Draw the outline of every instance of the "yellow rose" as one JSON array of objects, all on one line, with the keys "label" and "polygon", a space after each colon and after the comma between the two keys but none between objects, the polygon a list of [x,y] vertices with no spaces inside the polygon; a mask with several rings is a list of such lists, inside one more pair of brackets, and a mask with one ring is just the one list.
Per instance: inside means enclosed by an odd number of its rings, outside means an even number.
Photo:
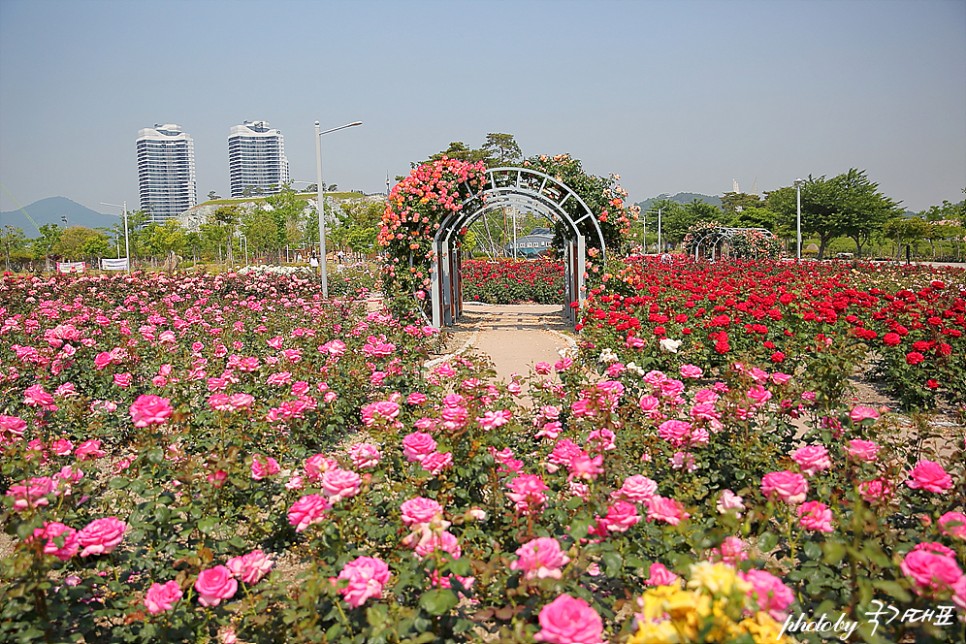
[{"label": "yellow rose", "polygon": [[691,566],[690,573],[691,580],[687,583],[689,588],[704,588],[716,595],[730,595],[736,590],[746,593],[751,589],[751,585],[738,577],[737,572],[734,568],[724,563],[699,562]]},{"label": "yellow rose", "polygon": [[682,642],[677,632],[672,624],[668,621],[654,623],[641,623],[637,632],[628,639],[628,644],[678,644]]}]

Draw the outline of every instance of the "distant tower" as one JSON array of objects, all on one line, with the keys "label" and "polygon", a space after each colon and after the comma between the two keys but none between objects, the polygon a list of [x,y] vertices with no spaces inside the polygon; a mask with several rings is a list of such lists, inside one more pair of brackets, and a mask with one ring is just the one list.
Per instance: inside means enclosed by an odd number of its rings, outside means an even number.
[{"label": "distant tower", "polygon": [[245,121],[243,125],[231,127],[228,143],[231,197],[242,197],[247,189],[252,189],[258,194],[274,194],[279,192],[281,187],[289,182],[289,172],[288,163],[284,153],[284,138],[278,129],[270,129],[267,121]]},{"label": "distant tower", "polygon": [[197,204],[197,195],[193,139],[176,124],[165,124],[139,130],[136,143],[138,162],[140,208],[148,213],[150,222],[161,222],[178,215]]},{"label": "distant tower", "polygon": [[733,179],[733,187],[732,192],[736,194],[740,194],[740,188],[737,179]]}]

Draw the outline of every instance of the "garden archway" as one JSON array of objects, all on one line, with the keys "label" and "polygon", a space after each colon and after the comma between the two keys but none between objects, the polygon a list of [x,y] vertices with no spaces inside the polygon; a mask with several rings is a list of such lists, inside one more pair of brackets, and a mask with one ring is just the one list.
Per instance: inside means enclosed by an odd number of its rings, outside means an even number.
[{"label": "garden archway", "polygon": [[444,216],[434,236],[432,246],[431,285],[432,325],[437,328],[454,324],[462,313],[461,259],[457,247],[461,232],[469,227],[474,221],[490,211],[510,206],[531,211],[563,225],[565,269],[564,309],[571,324],[576,322],[576,311],[569,305],[574,302],[582,304],[586,296],[586,274],[587,240],[579,224],[589,219],[603,260],[606,252],[604,236],[596,217],[581,197],[564,183],[545,173],[525,167],[500,167],[486,170],[483,180],[475,191],[468,183],[464,184],[466,195],[459,209]]},{"label": "garden archway", "polygon": [[698,260],[701,256],[702,247],[711,251],[709,257],[713,260],[720,255],[720,245],[748,235],[759,235],[770,239],[775,236],[768,230],[764,228],[740,228],[717,226],[695,232],[692,239],[687,242],[695,260]]}]

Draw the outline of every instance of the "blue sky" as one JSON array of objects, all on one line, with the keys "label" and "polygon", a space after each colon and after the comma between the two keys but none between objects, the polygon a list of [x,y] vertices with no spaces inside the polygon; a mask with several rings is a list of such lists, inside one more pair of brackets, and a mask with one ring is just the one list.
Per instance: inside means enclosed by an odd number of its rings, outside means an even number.
[{"label": "blue sky", "polygon": [[427,1],[173,0],[168,2],[107,0],[0,0],[0,210],[10,210],[48,196],[65,196],[100,211],[112,211],[98,202],[138,203],[135,145],[138,129],[158,123],[178,123],[194,138],[199,196],[228,193],[227,137],[230,127],[245,120],[266,120],[283,132],[293,179],[315,181],[314,121],[326,128],[361,119],[365,125],[323,137],[326,182],[370,192],[384,191],[386,177],[407,173],[410,162],[428,157],[457,139],[479,147],[488,132],[512,132],[526,154],[570,152],[593,174],[619,173],[633,200],[682,191],[722,194],[737,180],[744,191],[765,191],[788,185],[798,176],[832,176],[853,167],[864,168],[885,193],[914,210],[961,199],[966,182],[966,0],[798,1]]}]

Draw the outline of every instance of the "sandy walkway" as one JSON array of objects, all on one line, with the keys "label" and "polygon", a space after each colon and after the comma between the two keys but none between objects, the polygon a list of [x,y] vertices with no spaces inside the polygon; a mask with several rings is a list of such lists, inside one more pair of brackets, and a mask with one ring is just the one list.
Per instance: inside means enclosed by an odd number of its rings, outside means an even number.
[{"label": "sandy walkway", "polygon": [[532,304],[500,305],[466,303],[464,310],[464,315],[459,324],[448,329],[447,352],[470,352],[484,354],[493,362],[499,379],[508,381],[512,373],[526,374],[535,363],[543,361],[552,364],[560,359],[559,351],[573,345],[573,332],[562,315],[560,306]]}]

